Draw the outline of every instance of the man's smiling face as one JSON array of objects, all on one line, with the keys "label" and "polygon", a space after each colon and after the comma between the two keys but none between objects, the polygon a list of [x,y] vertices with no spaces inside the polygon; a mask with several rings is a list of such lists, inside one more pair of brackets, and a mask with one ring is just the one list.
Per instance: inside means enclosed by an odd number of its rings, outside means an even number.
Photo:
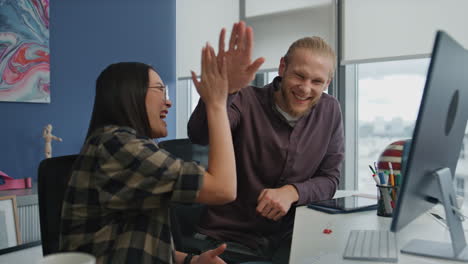
[{"label": "man's smiling face", "polygon": [[307,113],[318,101],[323,92],[326,90],[331,80],[331,72],[333,68],[333,63],[329,57],[314,52],[305,48],[297,48],[288,59],[282,58],[280,63],[279,74],[282,78],[279,91],[275,92],[275,99],[280,108],[291,116],[298,117]]}]

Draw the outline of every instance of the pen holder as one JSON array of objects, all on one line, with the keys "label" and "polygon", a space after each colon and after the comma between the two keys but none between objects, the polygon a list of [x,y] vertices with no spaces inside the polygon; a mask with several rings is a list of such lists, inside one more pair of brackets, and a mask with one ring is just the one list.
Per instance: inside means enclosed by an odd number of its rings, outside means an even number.
[{"label": "pen holder", "polygon": [[389,185],[376,185],[378,190],[377,194],[378,200],[377,215],[379,216],[388,217],[392,217],[395,208],[398,195],[398,187]]}]

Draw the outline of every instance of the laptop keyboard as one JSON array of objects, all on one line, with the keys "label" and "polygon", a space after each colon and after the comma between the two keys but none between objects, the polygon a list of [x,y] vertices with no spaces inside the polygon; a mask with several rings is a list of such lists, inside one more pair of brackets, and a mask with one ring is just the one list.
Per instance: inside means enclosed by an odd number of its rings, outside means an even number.
[{"label": "laptop keyboard", "polygon": [[343,256],[344,259],[361,260],[388,262],[398,262],[398,252],[395,233],[384,230],[352,230],[349,235],[347,244]]}]

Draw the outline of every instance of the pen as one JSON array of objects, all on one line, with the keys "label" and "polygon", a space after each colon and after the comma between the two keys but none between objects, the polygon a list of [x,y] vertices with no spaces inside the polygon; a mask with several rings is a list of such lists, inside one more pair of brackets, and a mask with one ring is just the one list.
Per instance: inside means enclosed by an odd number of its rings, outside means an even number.
[{"label": "pen", "polygon": [[[389,162],[388,163],[390,170],[389,178],[389,182],[392,187],[395,187],[395,178],[393,172],[392,164],[393,163]],[[394,202],[396,199],[396,193],[395,188],[392,188],[392,198]]]},{"label": "pen", "polygon": [[384,185],[386,184],[385,177],[384,173],[382,172],[378,172],[378,174],[381,184]]},{"label": "pen", "polygon": [[389,178],[389,182],[391,186],[395,186],[395,181],[393,172],[392,163],[390,162],[388,162],[389,167],[390,171]]},{"label": "pen", "polygon": [[429,213],[432,215],[437,219],[440,221],[444,222],[445,224],[445,222],[444,218],[439,215],[434,213]]},{"label": "pen", "polygon": [[372,177],[378,186],[379,184],[380,186],[380,181],[376,174],[376,173],[370,164],[369,167],[373,174]]},{"label": "pen", "polygon": [[395,175],[396,181],[396,186],[400,186],[401,184],[401,179],[402,181],[401,176],[401,174],[397,174]]},{"label": "pen", "polygon": [[372,174],[374,175],[372,176],[377,185],[380,185],[380,183],[379,176],[378,178],[376,174]]}]

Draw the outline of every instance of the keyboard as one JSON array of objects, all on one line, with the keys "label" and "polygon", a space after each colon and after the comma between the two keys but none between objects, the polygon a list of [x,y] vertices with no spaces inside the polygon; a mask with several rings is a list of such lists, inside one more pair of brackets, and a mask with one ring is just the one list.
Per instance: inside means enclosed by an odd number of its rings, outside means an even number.
[{"label": "keyboard", "polygon": [[398,262],[398,251],[395,233],[384,230],[352,230],[349,235],[347,244],[343,256],[344,259],[377,261],[384,262]]}]

